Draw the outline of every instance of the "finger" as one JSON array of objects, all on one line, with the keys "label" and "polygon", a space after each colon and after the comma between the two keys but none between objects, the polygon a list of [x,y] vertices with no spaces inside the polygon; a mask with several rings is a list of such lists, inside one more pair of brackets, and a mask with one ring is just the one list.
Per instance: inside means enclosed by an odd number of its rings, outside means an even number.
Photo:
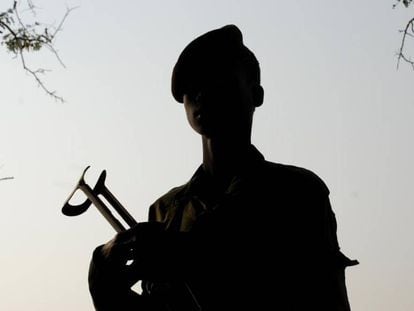
[{"label": "finger", "polygon": [[129,229],[129,230],[118,233],[114,238],[114,242],[118,243],[119,244],[127,244],[132,242],[136,240],[136,233],[131,229]]},{"label": "finger", "polygon": [[133,247],[130,245],[124,244],[120,244],[113,241],[110,241],[102,247],[101,252],[102,258],[108,263],[116,264],[117,265],[121,265],[123,264],[131,258],[134,251]]},{"label": "finger", "polygon": [[138,261],[134,260],[131,264],[127,265],[124,266],[122,270],[122,276],[125,281],[130,287],[137,283],[139,280],[143,280],[145,275],[145,273],[143,273],[142,269],[138,269],[138,267],[136,263]]}]

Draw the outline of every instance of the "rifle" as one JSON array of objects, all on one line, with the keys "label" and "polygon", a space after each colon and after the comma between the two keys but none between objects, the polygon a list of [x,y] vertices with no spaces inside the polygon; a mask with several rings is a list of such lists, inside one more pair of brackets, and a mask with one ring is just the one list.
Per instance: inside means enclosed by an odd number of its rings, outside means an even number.
[{"label": "rifle", "polygon": [[[130,228],[138,224],[134,218],[129,213],[109,190],[105,185],[106,174],[106,170],[103,170],[100,175],[96,184],[93,189],[85,182],[84,177],[86,172],[91,166],[87,166],[83,172],[75,188],[66,200],[62,209],[62,213],[67,216],[77,216],[84,213],[89,208],[92,203],[96,206],[99,211],[117,232],[121,232],[127,230],[121,222],[116,218],[105,204],[98,196],[102,195]],[[73,205],[69,203],[70,200],[76,192],[78,190],[83,191],[88,198],[82,203],[78,205]]]},{"label": "rifle", "polygon": [[[65,202],[62,208],[62,213],[67,216],[77,216],[83,214],[89,208],[91,204],[95,205],[98,210],[118,233],[128,229],[116,218],[105,204],[99,197],[101,194],[119,215],[126,224],[131,228],[138,224],[134,218],[129,213],[109,190],[105,185],[106,174],[106,170],[103,170],[100,175],[96,184],[93,189],[85,182],[84,178],[85,174],[90,167],[88,165],[84,170],[79,180],[74,189]],[[187,282],[183,283],[185,290],[189,296],[194,310],[201,311],[202,309],[197,299],[193,293]],[[76,205],[70,204],[69,202],[73,196],[79,189],[84,192],[87,198],[83,203]],[[167,304],[166,308],[171,311],[171,309]]]}]

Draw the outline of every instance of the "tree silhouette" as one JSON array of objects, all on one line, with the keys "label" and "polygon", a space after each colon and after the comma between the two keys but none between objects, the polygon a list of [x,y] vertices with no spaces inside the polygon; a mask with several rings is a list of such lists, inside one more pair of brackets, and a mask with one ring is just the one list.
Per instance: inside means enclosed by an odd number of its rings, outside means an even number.
[{"label": "tree silhouette", "polygon": [[14,177],[10,176],[8,177],[1,177],[0,180],[1,181],[14,179]]},{"label": "tree silhouette", "polygon": [[[398,69],[401,61],[402,60],[409,64],[414,68],[414,60],[412,60],[410,56],[407,55],[406,50],[406,43],[408,39],[414,39],[414,18],[413,16],[406,24],[404,28],[400,30],[400,33],[402,33],[402,37],[400,47],[398,52],[397,53],[397,67]],[[393,8],[402,3],[405,7],[406,8],[408,8],[413,2],[413,0],[395,0],[397,1],[393,6]]]},{"label": "tree silhouette", "polygon": [[[14,0],[11,7],[5,11],[0,13],[0,38],[1,45],[5,46],[7,51],[11,53],[16,57],[20,58],[24,70],[30,74],[36,81],[41,88],[49,95],[56,100],[63,102],[63,98],[57,95],[55,91],[52,91],[48,88],[40,77],[40,75],[44,74],[49,70],[42,68],[33,69],[26,61],[25,56],[28,53],[35,52],[45,48],[49,50],[54,55],[61,66],[65,67],[54,45],[57,35],[62,29],[63,25],[71,11],[76,8],[67,8],[66,12],[60,21],[57,26],[44,24],[36,20],[36,10],[38,9],[31,0],[25,0],[26,8],[21,8],[22,4],[21,1]],[[31,11],[31,20],[22,20],[21,13],[24,11]]]}]

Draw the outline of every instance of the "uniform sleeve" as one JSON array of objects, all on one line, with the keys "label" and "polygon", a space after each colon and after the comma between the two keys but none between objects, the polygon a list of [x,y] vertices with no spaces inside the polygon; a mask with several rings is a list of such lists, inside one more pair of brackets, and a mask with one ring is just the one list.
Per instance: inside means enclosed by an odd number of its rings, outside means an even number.
[{"label": "uniform sleeve", "polygon": [[156,202],[150,206],[148,216],[148,221],[151,222],[162,222],[163,218],[163,214],[159,205],[160,205],[158,201]]},{"label": "uniform sleeve", "polygon": [[331,298],[330,302],[332,306],[332,310],[339,311],[350,311],[350,307],[347,294],[345,278],[345,268],[359,263],[355,260],[351,260],[342,253],[339,246],[337,236],[337,224],[335,215],[332,209],[328,196],[327,195],[323,201],[323,245],[324,259],[322,262],[322,272],[325,277],[325,284],[323,284],[324,290]]},{"label": "uniform sleeve", "polygon": [[309,305],[314,309],[336,311],[350,311],[350,305],[348,299],[345,278],[345,271],[346,267],[358,264],[357,260],[351,260],[341,252],[337,236],[337,222],[329,198],[330,191],[322,179],[314,173],[305,169],[303,172],[303,178],[307,200],[305,201],[307,219],[306,223],[312,234],[305,238],[309,245],[307,258],[311,261],[307,271],[305,295],[309,301]]},{"label": "uniform sleeve", "polygon": [[[155,202],[149,207],[148,218],[148,222],[154,222],[159,221],[161,214],[160,216],[159,210],[157,207],[157,202]],[[151,299],[151,289],[153,286],[153,282],[151,282],[147,280],[142,280],[141,284],[142,296],[148,298],[146,299]]]}]

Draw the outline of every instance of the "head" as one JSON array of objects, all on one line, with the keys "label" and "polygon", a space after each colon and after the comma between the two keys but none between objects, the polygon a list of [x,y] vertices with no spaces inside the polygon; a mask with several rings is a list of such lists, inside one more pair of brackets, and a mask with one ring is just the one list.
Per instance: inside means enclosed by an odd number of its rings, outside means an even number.
[{"label": "head", "polygon": [[173,71],[172,82],[172,92],[175,99],[184,105],[189,123],[195,131],[202,135],[210,137],[220,137],[240,135],[250,135],[254,110],[263,103],[263,90],[260,84],[260,66],[255,56],[243,43],[242,33],[235,25],[230,25],[211,31],[197,38],[186,47],[179,57]]}]

